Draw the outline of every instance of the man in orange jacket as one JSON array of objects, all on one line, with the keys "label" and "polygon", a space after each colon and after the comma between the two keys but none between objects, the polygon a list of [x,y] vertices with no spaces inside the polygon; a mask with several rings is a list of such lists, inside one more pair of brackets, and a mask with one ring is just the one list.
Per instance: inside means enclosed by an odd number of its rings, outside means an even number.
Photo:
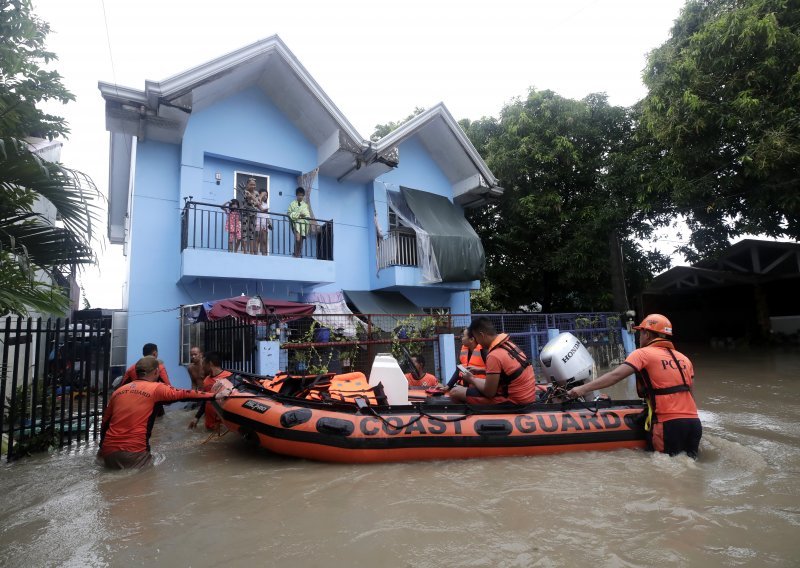
[{"label": "man in orange jacket", "polygon": [[633,351],[623,363],[613,370],[586,384],[571,389],[568,394],[574,398],[582,396],[590,391],[608,387],[620,381],[634,372],[637,378],[637,391],[647,400],[649,417],[645,425],[651,449],[673,456],[685,451],[688,456],[696,459],[702,432],[702,428],[692,390],[694,373],[693,366],[689,358],[676,350],[670,338],[673,333],[671,322],[662,314],[649,314],[635,329],[639,331],[639,349]]},{"label": "man in orange jacket", "polygon": [[[163,403],[188,400],[213,398],[215,394],[173,388],[157,381],[159,377],[159,367],[157,359],[152,357],[144,357],[135,364],[137,379],[116,390],[112,396],[103,414],[100,448],[98,455],[110,469],[120,469],[146,466],[151,460],[149,441],[157,408]],[[215,396],[220,397],[229,395],[231,391],[219,391]]]},{"label": "man in orange jacket", "polygon": [[411,362],[417,371],[416,375],[412,372],[405,375],[410,387],[424,387],[429,388],[436,387],[439,382],[435,376],[426,371],[426,362],[424,356],[421,355],[411,356]]},{"label": "man in orange jacket", "polygon": [[521,404],[528,404],[536,400],[536,385],[533,369],[525,354],[512,342],[506,333],[497,333],[491,320],[486,317],[479,317],[472,321],[468,329],[469,335],[487,351],[485,378],[480,378],[468,372],[462,378],[467,387],[454,387],[448,392],[452,400],[459,402],[466,402],[470,404],[500,404],[504,403]]},{"label": "man in orange jacket", "polygon": [[[151,343],[147,343],[143,346],[142,353],[142,357],[152,357],[158,360],[158,348],[156,344]],[[127,369],[122,379],[121,386],[137,379],[137,375],[135,367],[136,363]],[[166,369],[162,362],[159,359],[159,371],[158,380],[170,387],[171,385]]]},{"label": "man in orange jacket", "polygon": [[[215,352],[210,352],[205,354],[203,361],[203,368],[205,375],[202,388],[204,392],[212,392],[217,381],[229,377],[233,374],[229,371],[223,370],[221,366],[222,362],[219,354]],[[201,404],[193,420],[189,423],[189,428],[193,429],[197,426],[199,419],[205,415],[205,425],[207,430],[218,430],[222,424],[220,418],[213,410],[210,403]]]}]

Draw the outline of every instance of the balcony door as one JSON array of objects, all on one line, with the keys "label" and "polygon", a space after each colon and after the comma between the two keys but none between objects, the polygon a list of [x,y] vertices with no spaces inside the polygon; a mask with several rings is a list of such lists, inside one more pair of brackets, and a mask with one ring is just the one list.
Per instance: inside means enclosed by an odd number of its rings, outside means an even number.
[{"label": "balcony door", "polygon": [[[236,170],[234,176],[233,197],[237,199],[242,206],[246,208],[247,201],[245,197],[246,188],[250,180],[254,180],[259,198],[257,205],[258,208],[255,213],[250,213],[253,226],[250,230],[253,232],[251,242],[257,244],[249,246],[256,246],[258,251],[262,254],[268,254],[271,249],[271,231],[267,230],[271,222],[268,214],[270,197],[269,176],[251,172]],[[243,229],[247,230],[246,225],[243,221]],[[261,197],[266,191],[266,198]],[[243,238],[249,238],[245,234]]]}]

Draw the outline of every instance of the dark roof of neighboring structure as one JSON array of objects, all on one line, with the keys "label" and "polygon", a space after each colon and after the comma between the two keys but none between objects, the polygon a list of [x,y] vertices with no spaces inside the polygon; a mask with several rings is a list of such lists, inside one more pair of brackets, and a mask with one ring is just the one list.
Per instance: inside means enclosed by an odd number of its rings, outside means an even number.
[{"label": "dark roof of neighboring structure", "polygon": [[766,282],[779,279],[800,277],[800,242],[780,242],[755,239],[746,239],[729,247],[717,259],[704,259],[691,266],[682,266],[674,267],[653,279],[644,294],[668,294],[741,284]]}]

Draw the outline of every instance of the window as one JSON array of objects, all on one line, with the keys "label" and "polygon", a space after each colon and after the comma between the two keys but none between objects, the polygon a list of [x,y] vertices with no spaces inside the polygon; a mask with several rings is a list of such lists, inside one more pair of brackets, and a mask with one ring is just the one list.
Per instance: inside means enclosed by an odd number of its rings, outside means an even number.
[{"label": "window", "polygon": [[180,364],[185,366],[190,364],[190,351],[192,346],[199,346],[204,349],[204,329],[205,323],[197,321],[203,304],[181,305],[180,350]]},{"label": "window", "polygon": [[112,312],[111,347],[110,366],[127,367],[127,337],[128,315],[127,311]]},{"label": "window", "polygon": [[403,232],[412,232],[413,234],[413,229],[404,223],[402,220],[390,206],[388,212],[388,227],[389,231],[395,231],[400,230]]}]

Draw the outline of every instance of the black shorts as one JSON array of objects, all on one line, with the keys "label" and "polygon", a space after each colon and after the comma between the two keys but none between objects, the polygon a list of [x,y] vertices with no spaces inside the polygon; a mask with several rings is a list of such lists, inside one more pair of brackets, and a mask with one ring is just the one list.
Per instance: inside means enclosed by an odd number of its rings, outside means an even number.
[{"label": "black shorts", "polygon": [[702,434],[702,425],[699,418],[681,418],[662,422],[655,422],[650,433],[650,442],[652,449],[673,456],[684,452],[690,457],[696,459]]}]

